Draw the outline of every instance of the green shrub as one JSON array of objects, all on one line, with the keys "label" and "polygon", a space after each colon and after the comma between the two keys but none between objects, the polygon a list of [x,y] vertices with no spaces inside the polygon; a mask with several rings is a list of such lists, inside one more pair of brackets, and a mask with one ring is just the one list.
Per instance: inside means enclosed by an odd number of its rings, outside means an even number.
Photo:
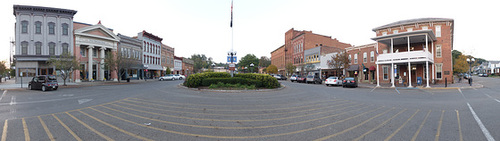
[{"label": "green shrub", "polygon": [[[207,86],[214,87],[219,86],[223,84],[234,84],[247,85],[244,87],[267,88],[276,88],[280,87],[280,83],[273,77],[267,74],[258,74],[254,73],[240,74],[235,74],[233,78],[231,78],[229,73],[223,72],[206,72],[204,73],[192,74],[184,81],[184,86],[188,87],[195,88],[202,86]],[[217,84],[213,86],[213,84]]]}]

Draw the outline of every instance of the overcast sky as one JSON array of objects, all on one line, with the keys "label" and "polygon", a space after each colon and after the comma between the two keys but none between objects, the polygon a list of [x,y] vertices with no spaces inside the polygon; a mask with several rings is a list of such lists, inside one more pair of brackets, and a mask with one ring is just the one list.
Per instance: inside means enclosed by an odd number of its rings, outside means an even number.
[{"label": "overcast sky", "polygon": [[[234,0],[234,19],[233,23],[234,39],[234,50],[238,52],[238,59],[247,54],[270,57],[270,52],[284,44],[284,33],[291,28],[298,30],[309,30],[315,33],[330,36],[343,42],[358,46],[375,42],[370,39],[375,36],[373,28],[400,20],[431,17],[438,18],[451,18],[455,20],[454,49],[488,60],[500,60],[500,48],[496,42],[499,37],[500,29],[496,26],[500,23],[498,3],[494,1],[474,0],[476,1],[436,0],[402,1],[398,0],[391,1],[373,0],[343,0],[339,1],[331,0]],[[14,4],[50,7],[69,9],[78,11],[74,17],[74,21],[92,24],[96,24],[100,19],[104,26],[114,29],[115,34],[121,34],[135,37],[139,31],[145,30],[162,38],[162,43],[174,47],[176,56],[189,57],[193,54],[204,54],[218,62],[225,62],[227,54],[231,47],[230,8],[231,0],[123,0],[119,1],[99,0],[1,0],[0,5],[0,30],[0,60],[8,60],[10,44],[9,40],[14,38],[14,30],[15,18],[12,8]]]}]

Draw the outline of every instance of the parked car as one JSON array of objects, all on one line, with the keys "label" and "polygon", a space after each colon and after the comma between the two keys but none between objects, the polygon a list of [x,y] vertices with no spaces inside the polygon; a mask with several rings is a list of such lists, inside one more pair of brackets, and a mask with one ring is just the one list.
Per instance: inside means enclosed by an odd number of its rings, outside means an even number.
[{"label": "parked car", "polygon": [[28,89],[32,90],[37,89],[44,91],[49,90],[56,90],[58,89],[58,85],[56,76],[52,75],[39,75],[41,76],[36,76],[32,78],[28,85]]},{"label": "parked car", "polygon": [[479,76],[482,77],[488,77],[488,74],[486,73],[480,73]]},{"label": "parked car", "polygon": [[284,76],[280,74],[275,75],[273,76],[278,80],[286,80],[288,79]]},{"label": "parked car", "polygon": [[306,83],[308,83],[321,84],[322,82],[322,81],[318,76],[314,75],[308,75],[306,78]]},{"label": "parked car", "polygon": [[325,81],[326,86],[335,86],[342,85],[342,79],[341,81],[338,77],[334,76],[330,76],[332,77],[328,77]]},{"label": "parked car", "polygon": [[356,78],[354,77],[346,77],[343,81],[342,85],[344,86],[342,87],[358,87],[358,82]]},{"label": "parked car", "polygon": [[303,76],[298,75],[296,79],[296,82],[301,83],[305,83],[306,82],[306,78]]},{"label": "parked car", "polygon": [[185,76],[180,74],[174,74],[174,79],[181,80],[185,79]]},{"label": "parked car", "polygon": [[161,76],[159,79],[159,81],[170,80],[174,80],[175,79],[173,74],[167,74],[169,75]]},{"label": "parked car", "polygon": [[290,78],[290,81],[293,82],[297,80],[297,76],[299,75],[294,75],[296,74],[292,75]]},{"label": "parked car", "polygon": [[467,73],[466,72],[463,76],[464,79],[469,79],[471,76]]}]

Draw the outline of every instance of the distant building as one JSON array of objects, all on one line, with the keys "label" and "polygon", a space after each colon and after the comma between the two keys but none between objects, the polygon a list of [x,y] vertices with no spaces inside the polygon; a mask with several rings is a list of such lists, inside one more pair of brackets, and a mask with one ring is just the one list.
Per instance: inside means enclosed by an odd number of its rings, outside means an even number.
[{"label": "distant building", "polygon": [[278,73],[284,75],[285,73],[285,45],[282,45],[282,46],[278,48],[271,52],[271,64],[276,66],[278,70]]},{"label": "distant building", "polygon": [[161,72],[163,69],[161,65],[161,51],[162,43],[161,43],[163,39],[157,36],[145,31],[143,31],[138,33],[137,39],[141,40],[142,41],[143,53],[143,66],[145,70],[145,78],[152,79],[161,76]]},{"label": "distant building", "polygon": [[182,74],[186,76],[186,77],[192,74],[193,74],[194,65],[194,61],[187,58],[182,58]]},{"label": "distant building", "polygon": [[164,44],[162,44],[162,55],[161,53],[162,58],[161,65],[162,63],[163,70],[162,75],[164,75],[168,68],[169,69],[172,74],[174,71],[174,52],[175,52],[174,48]]},{"label": "distant building", "polygon": [[[16,83],[20,83],[22,78],[26,84],[33,76],[40,75],[58,75],[61,73],[54,66],[50,66],[47,62],[51,56],[55,57],[59,56],[63,53],[67,53],[74,54],[73,20],[73,16],[78,12],[74,10],[36,6],[18,5],[13,5],[13,13],[16,18],[15,29],[15,51],[14,58],[16,62],[15,73],[16,71]],[[75,79],[73,77],[69,79]]]},{"label": "distant building", "polygon": [[377,60],[376,47],[377,43],[374,43],[370,44],[358,46],[355,46],[349,47],[345,49],[347,54],[350,61],[349,67],[346,68],[346,76],[351,77],[357,77],[359,82],[370,83],[370,82],[374,82],[375,79],[376,81],[376,66],[375,61]]},{"label": "distant building", "polygon": [[419,18],[399,21],[378,27],[373,29],[377,36],[371,39],[377,42],[377,50],[378,54],[376,63],[378,72],[378,84],[383,83],[390,83],[393,87],[397,84],[405,84],[409,86],[414,86],[419,81],[426,86],[433,82],[444,84],[447,79],[448,83],[453,83],[453,70],[452,55],[454,35],[454,20],[443,18]]},{"label": "distant building", "polygon": [[178,57],[174,56],[174,69],[173,74],[182,74],[183,64],[183,59],[182,57]]},{"label": "distant building", "polygon": [[292,73],[303,75],[315,75],[320,77],[321,78],[326,77],[326,75],[330,75],[325,71],[323,70],[329,69],[328,66],[323,66],[320,64],[327,64],[323,62],[327,62],[330,60],[326,58],[322,58],[321,56],[335,52],[341,52],[343,49],[338,48],[334,47],[323,46],[319,46],[314,48],[308,49],[304,51],[304,61],[303,59],[304,64],[297,67],[296,72]]},{"label": "distant building", "polygon": [[130,69],[124,70],[119,70],[121,75],[123,73],[120,72],[124,71],[126,72],[121,76],[120,77],[120,79],[128,79],[126,78],[135,79],[143,79],[144,77],[143,67],[142,62],[142,44],[141,40],[123,35],[119,34],[117,35],[120,39],[120,41],[118,45],[118,52],[116,53],[120,53],[122,57],[125,57],[133,60]]}]

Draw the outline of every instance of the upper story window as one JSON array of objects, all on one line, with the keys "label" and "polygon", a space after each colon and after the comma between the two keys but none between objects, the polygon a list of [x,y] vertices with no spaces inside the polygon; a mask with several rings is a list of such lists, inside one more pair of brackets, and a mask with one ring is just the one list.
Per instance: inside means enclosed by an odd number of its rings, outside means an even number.
[{"label": "upper story window", "polygon": [[28,21],[22,21],[21,24],[21,33],[28,33],[28,23],[29,25]]},{"label": "upper story window", "polygon": [[374,62],[374,51],[371,51],[370,54],[370,62]]},{"label": "upper story window", "polygon": [[358,62],[358,54],[354,54],[354,63],[357,64]]},{"label": "upper story window", "polygon": [[441,37],[441,25],[436,25],[435,27],[435,31],[436,33],[435,32],[436,37]]},{"label": "upper story window", "polygon": [[407,32],[409,32],[413,31],[413,28],[407,28]]},{"label": "upper story window", "polygon": [[68,24],[64,23],[62,25],[62,35],[68,35],[69,33],[69,29]]},{"label": "upper story window", "polygon": [[70,46],[66,43],[63,43],[62,46],[62,52],[63,54],[67,54],[69,51],[69,47],[67,46]]},{"label": "upper story window", "polygon": [[49,34],[52,35],[56,34],[55,33],[55,23],[51,22],[49,23],[48,24],[49,30]]},{"label": "upper story window", "polygon": [[397,30],[393,30],[393,34],[396,34],[400,32]]},{"label": "upper story window", "polygon": [[47,45],[49,45],[49,55],[55,55],[55,43],[51,42]]},{"label": "upper story window", "polygon": [[27,55],[28,46],[28,42],[24,41],[21,43],[21,51],[22,55]]},{"label": "upper story window", "polygon": [[42,23],[40,21],[36,21],[38,22],[35,22],[35,34],[41,34],[41,29]]},{"label": "upper story window", "polygon": [[382,32],[383,37],[384,36],[387,35],[387,32]]},{"label": "upper story window", "polygon": [[353,63],[351,61],[352,59],[350,58],[352,58],[350,54],[349,55],[348,57],[349,63]]},{"label": "upper story window", "polygon": [[41,55],[41,49],[42,43],[41,42],[37,42],[35,43],[36,55]]},{"label": "upper story window", "polygon": [[93,48],[92,51],[92,57],[97,57],[97,52],[96,48]]},{"label": "upper story window", "polygon": [[367,53],[365,51],[363,54],[363,62],[366,63],[367,63]]},{"label": "upper story window", "polygon": [[84,56],[85,58],[86,54],[85,48],[80,48],[80,53],[83,58]]},{"label": "upper story window", "polygon": [[441,45],[436,45],[436,56],[437,58],[441,58],[442,56],[442,52]]},{"label": "upper story window", "polygon": [[428,30],[428,26],[422,26],[422,30]]}]

